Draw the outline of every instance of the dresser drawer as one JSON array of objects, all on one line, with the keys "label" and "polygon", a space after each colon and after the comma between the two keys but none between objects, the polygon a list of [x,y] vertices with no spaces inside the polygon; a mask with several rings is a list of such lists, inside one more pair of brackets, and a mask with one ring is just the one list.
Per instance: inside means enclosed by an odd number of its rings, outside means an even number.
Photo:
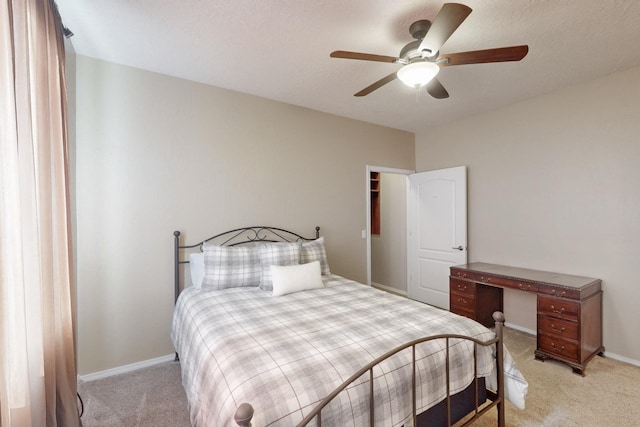
[{"label": "dresser drawer", "polygon": [[466,311],[475,312],[475,296],[473,295],[450,292],[450,307],[451,311],[463,310]]},{"label": "dresser drawer", "polygon": [[509,286],[519,290],[537,293],[539,290],[539,285],[535,283],[531,283],[520,281],[512,281],[511,286]]},{"label": "dresser drawer", "polygon": [[451,278],[458,278],[465,279],[473,273],[463,270],[459,270],[454,268],[451,268]]},{"label": "dresser drawer", "polygon": [[575,289],[561,288],[556,286],[546,285],[539,285],[539,292],[553,296],[557,297],[573,299],[580,299],[580,294],[579,290]]},{"label": "dresser drawer", "polygon": [[451,306],[450,312],[466,317],[473,320],[476,320],[475,316],[473,311],[463,309],[463,308]]},{"label": "dresser drawer", "polygon": [[476,294],[476,284],[472,282],[457,279],[453,278],[450,278],[450,292],[454,292],[458,293],[472,296]]},{"label": "dresser drawer", "polygon": [[490,275],[485,273],[467,272],[466,275],[466,279],[471,280],[478,282],[490,284],[494,283],[498,285],[501,280],[501,278]]},{"label": "dresser drawer", "polygon": [[580,304],[578,301],[573,301],[565,299],[552,297],[540,294],[538,294],[537,303],[539,314],[545,314],[553,317],[557,317],[569,320],[578,321],[579,316]]},{"label": "dresser drawer", "polygon": [[465,271],[455,270],[452,269],[451,273],[451,277],[456,278],[464,279],[479,282],[486,282],[491,277],[488,275],[469,271]]},{"label": "dresser drawer", "polygon": [[578,347],[577,343],[561,338],[544,335],[538,335],[538,345],[539,349],[548,353],[573,361],[578,361]]},{"label": "dresser drawer", "polygon": [[543,315],[539,315],[537,320],[538,324],[538,334],[546,334],[561,337],[574,340],[578,340],[578,323],[548,316]]}]

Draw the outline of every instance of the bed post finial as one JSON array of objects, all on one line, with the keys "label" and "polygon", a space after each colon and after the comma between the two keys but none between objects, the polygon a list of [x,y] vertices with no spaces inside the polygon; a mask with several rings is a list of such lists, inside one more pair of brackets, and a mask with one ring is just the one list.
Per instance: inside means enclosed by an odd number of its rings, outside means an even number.
[{"label": "bed post finial", "polygon": [[238,426],[243,427],[251,427],[251,420],[254,414],[254,410],[252,406],[247,403],[242,403],[237,409],[234,415],[234,419]]},{"label": "bed post finial", "polygon": [[503,332],[505,317],[501,311],[495,311],[492,316],[495,322],[495,333],[499,341],[496,346],[497,381],[497,391],[499,402],[497,406],[498,416],[498,427],[505,427],[505,404],[504,381],[504,355]]},{"label": "bed post finial", "polygon": [[500,311],[495,311],[492,316],[495,322],[499,322],[503,324],[504,324],[505,320],[505,318],[504,314]]},{"label": "bed post finial", "polygon": [[316,238],[317,240],[320,236],[320,226],[316,226],[315,228],[316,234]]}]

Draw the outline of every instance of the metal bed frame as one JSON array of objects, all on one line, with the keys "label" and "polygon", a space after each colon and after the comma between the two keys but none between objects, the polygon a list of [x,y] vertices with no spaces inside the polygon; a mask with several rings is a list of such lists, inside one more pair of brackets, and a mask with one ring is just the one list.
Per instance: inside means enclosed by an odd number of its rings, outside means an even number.
[{"label": "metal bed frame", "polygon": [[[412,353],[412,426],[420,426],[424,424],[439,425],[419,421],[416,406],[416,364],[415,349],[416,345],[433,340],[446,339],[446,368],[447,398],[435,407],[442,404],[446,405],[446,426],[451,426],[464,418],[468,418],[457,427],[468,426],[490,410],[496,407],[498,412],[497,422],[500,427],[505,427],[504,390],[504,369],[498,369],[498,392],[487,391],[489,403],[480,409],[482,403],[479,398],[480,392],[478,381],[473,382],[475,409],[458,419],[452,418],[452,397],[449,387],[449,341],[453,339],[470,341],[474,343],[474,376],[477,376],[477,345],[486,346],[497,345],[496,362],[497,366],[503,366],[503,351],[502,341],[505,316],[500,312],[495,312],[493,316],[496,329],[496,337],[488,341],[483,341],[463,335],[449,334],[436,335],[422,338],[404,344],[390,351],[369,363],[354,374],[318,404],[296,427],[304,427],[310,424],[315,417],[317,427],[322,427],[322,409],[328,405],[337,395],[362,376],[369,373],[369,403],[370,425],[374,426],[375,414],[374,387],[374,378],[373,371],[374,367],[403,350],[411,347]],[[238,408],[234,418],[239,427],[250,427],[254,411],[251,405],[243,402]]]},{"label": "metal bed frame", "polygon": [[174,231],[174,303],[176,303],[181,290],[180,283],[180,271],[179,266],[183,264],[189,264],[189,260],[183,260],[180,256],[181,251],[197,249],[202,252],[204,243],[208,243],[223,246],[234,246],[259,242],[284,242],[311,241],[320,237],[320,226],[315,226],[315,237],[308,238],[293,232],[280,228],[265,226],[251,226],[236,229],[217,234],[199,242],[191,245],[180,245],[180,231]]},{"label": "metal bed frame", "polygon": [[[497,311],[492,315],[495,322],[495,338],[484,342],[464,335],[446,334],[424,337],[404,344],[379,357],[360,369],[324,399],[299,423],[297,427],[307,426],[314,418],[318,427],[322,427],[322,409],[330,403],[338,394],[363,375],[369,373],[370,401],[370,423],[373,427],[375,412],[373,368],[377,365],[401,351],[411,348],[412,354],[412,382],[413,426],[434,425],[427,419],[435,410],[446,411],[444,418],[438,425],[451,426],[463,419],[466,420],[458,426],[467,426],[493,408],[497,408],[497,423],[499,427],[505,427],[504,361],[503,332],[505,318],[502,312]],[[486,399],[481,399],[481,385],[484,381],[475,380],[467,389],[473,391],[473,409],[460,416],[452,416],[453,403],[457,395],[451,395],[449,388],[449,343],[452,339],[470,341],[474,343],[474,377],[477,377],[477,347],[496,345],[497,391],[484,390]],[[445,400],[421,414],[416,414],[416,369],[415,348],[418,344],[437,339],[446,339],[446,367],[447,395]],[[191,245],[180,245],[181,231],[174,231],[174,278],[175,302],[181,292],[180,279],[180,265],[188,264],[189,260],[180,258],[181,251],[197,250],[202,251],[204,242],[224,246],[232,246],[262,242],[282,242],[311,241],[320,237],[320,226],[315,227],[315,237],[309,238],[281,228],[265,226],[250,226],[223,232]],[[234,418],[238,427],[250,427],[254,409],[249,403],[242,403],[236,411]]]}]

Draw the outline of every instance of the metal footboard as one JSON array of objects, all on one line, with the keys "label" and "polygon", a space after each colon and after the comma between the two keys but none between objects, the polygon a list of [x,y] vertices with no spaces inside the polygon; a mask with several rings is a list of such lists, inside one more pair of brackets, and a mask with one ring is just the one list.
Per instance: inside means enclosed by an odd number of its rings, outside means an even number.
[{"label": "metal footboard", "polygon": [[[474,377],[477,377],[477,346],[496,346],[497,391],[493,392],[487,389],[490,403],[480,408],[479,397],[479,390],[477,382],[475,388],[475,410],[468,414],[465,421],[461,426],[467,426],[496,406],[498,412],[497,421],[499,427],[504,427],[505,423],[504,394],[504,369],[503,328],[505,319],[503,313],[496,311],[493,315],[496,336],[493,340],[483,341],[467,336],[452,334],[445,334],[427,337],[411,341],[390,351],[369,363],[354,374],[324,399],[299,423],[298,427],[307,426],[315,418],[317,427],[322,426],[322,411],[336,396],[364,374],[369,373],[370,411],[370,426],[374,425],[376,403],[374,397],[374,379],[373,368],[377,365],[401,351],[412,348],[412,406],[413,426],[417,426],[416,391],[416,345],[433,340],[442,339],[446,340],[446,371],[447,393],[446,403],[447,409],[447,425],[450,426],[457,421],[451,419],[451,397],[449,381],[449,341],[453,339],[470,341],[474,343]],[[254,411],[251,405],[246,402],[238,407],[234,418],[237,424],[242,427],[250,427]]]}]

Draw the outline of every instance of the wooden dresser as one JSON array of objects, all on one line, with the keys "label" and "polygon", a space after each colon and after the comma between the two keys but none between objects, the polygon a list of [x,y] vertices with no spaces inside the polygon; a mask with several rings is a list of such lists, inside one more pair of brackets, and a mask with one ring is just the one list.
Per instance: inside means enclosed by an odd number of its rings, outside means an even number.
[{"label": "wooden dresser", "polygon": [[539,360],[554,359],[570,365],[576,373],[583,375],[587,362],[597,354],[602,355],[605,349],[602,344],[602,299],[601,280],[591,278],[484,263],[472,263],[464,265],[451,267],[450,284],[450,311],[471,318],[489,327],[493,326],[492,313],[497,310],[503,311],[503,289],[508,288],[537,294],[537,348],[534,356]]}]

